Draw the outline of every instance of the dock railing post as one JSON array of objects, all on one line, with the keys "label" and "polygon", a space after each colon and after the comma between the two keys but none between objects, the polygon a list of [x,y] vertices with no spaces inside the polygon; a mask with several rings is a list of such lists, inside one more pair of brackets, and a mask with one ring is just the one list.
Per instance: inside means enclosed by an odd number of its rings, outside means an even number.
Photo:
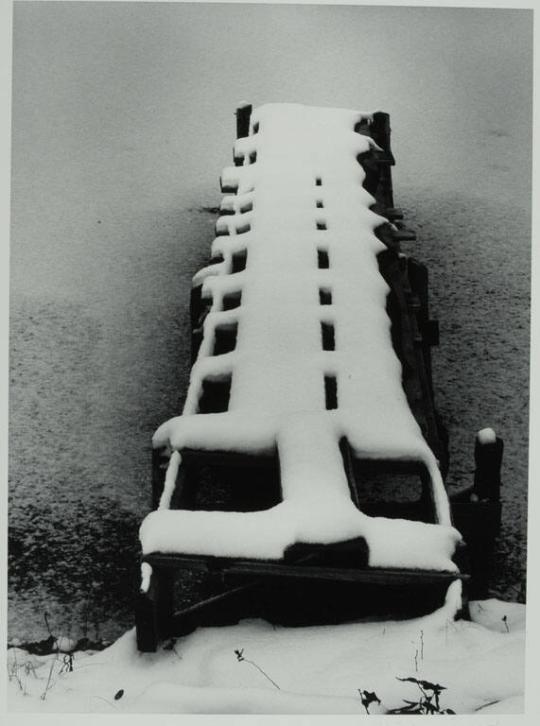
[{"label": "dock railing post", "polygon": [[480,432],[476,435],[475,444],[474,457],[475,461],[474,490],[480,500],[500,501],[501,469],[503,453],[503,440],[487,429],[493,436],[489,439]]}]

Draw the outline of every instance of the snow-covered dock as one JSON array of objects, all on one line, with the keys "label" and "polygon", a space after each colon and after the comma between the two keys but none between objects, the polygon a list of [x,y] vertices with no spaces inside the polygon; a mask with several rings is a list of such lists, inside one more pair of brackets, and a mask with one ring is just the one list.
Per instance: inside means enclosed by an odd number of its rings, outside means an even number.
[{"label": "snow-covered dock", "polygon": [[[399,240],[409,233],[393,223],[401,215],[393,208],[388,120],[385,114],[270,103],[251,114],[248,135],[241,134],[234,147],[235,166],[224,170],[221,180],[224,196],[209,265],[194,277],[195,358],[183,414],[164,423],[153,436],[154,448],[170,462],[163,486],[154,494],[157,507],[140,526],[144,561],[143,595],[155,608],[141,618],[144,626],[169,611],[172,595],[171,568],[198,558],[240,559],[251,564],[246,572],[268,574],[268,563],[280,563],[300,547],[334,546],[347,542],[363,542],[351,564],[365,577],[367,569],[384,568],[406,572],[445,573],[449,581],[459,575],[454,555],[461,536],[454,527],[440,466],[445,467],[443,434],[434,410],[428,345],[435,339],[435,325],[429,320],[422,267],[400,255]],[[219,507],[196,504],[202,468],[216,463],[222,469],[240,467],[239,480],[256,505]],[[364,498],[371,470],[376,470],[375,491],[388,471],[398,480],[412,476],[422,483],[417,503],[407,498],[392,510],[387,501],[374,508]],[[167,595],[156,610],[152,570],[168,574]]]}]

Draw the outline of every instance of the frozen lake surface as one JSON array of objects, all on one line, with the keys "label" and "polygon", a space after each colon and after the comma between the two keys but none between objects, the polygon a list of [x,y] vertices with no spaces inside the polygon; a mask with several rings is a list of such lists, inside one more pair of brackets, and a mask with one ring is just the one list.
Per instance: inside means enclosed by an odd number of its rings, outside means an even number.
[{"label": "frozen lake surface", "polygon": [[432,314],[441,321],[441,346],[433,352],[437,404],[451,435],[450,485],[472,480],[474,431],[490,425],[505,439],[504,518],[494,586],[499,595],[514,599],[525,572],[527,475],[530,243],[531,29],[528,11],[330,7],[50,4],[19,4],[15,9],[11,282],[10,510],[12,546],[10,633],[28,640],[46,635],[43,612],[57,628],[116,636],[130,623],[130,588],[137,565],[137,529],[150,504],[150,437],[157,426],[180,410],[190,368],[188,307],[191,276],[207,259],[215,218],[204,209],[219,204],[218,175],[230,163],[236,102],[290,101],[390,112],[393,130],[395,200],[419,239],[403,247],[429,266]]}]

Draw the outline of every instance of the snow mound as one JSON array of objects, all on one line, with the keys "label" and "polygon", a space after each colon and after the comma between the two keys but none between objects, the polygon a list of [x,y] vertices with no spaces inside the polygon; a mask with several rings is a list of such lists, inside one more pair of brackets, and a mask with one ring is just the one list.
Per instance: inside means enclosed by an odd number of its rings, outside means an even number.
[{"label": "snow mound", "polygon": [[445,606],[428,616],[404,621],[368,621],[342,625],[294,628],[274,627],[263,621],[245,621],[231,627],[203,628],[170,644],[153,654],[140,654],[137,650],[134,631],[129,631],[107,650],[95,654],[74,653],[72,673],[64,665],[63,655],[34,657],[15,647],[8,651],[8,669],[11,676],[8,691],[9,710],[31,712],[120,713],[285,714],[365,714],[358,690],[375,692],[382,704],[371,703],[370,713],[385,713],[421,696],[418,685],[398,678],[414,678],[442,686],[440,709],[450,708],[457,713],[518,713],[523,711],[525,606],[490,600],[473,604],[472,614],[481,613],[484,622],[494,623],[506,615],[509,627],[499,631],[480,622],[454,621],[457,582],[452,585]]}]

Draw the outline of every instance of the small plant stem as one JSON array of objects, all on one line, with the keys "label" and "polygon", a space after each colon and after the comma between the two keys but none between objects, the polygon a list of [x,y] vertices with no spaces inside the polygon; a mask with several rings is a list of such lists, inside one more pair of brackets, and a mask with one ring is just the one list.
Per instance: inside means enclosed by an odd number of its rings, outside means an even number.
[{"label": "small plant stem", "polygon": [[244,658],[243,659],[244,661],[251,664],[253,666],[264,676],[279,690],[280,690],[280,688],[278,684],[256,663],[254,661]]},{"label": "small plant stem", "polygon": [[477,707],[476,712],[479,712],[483,709],[496,704],[500,702],[498,700],[494,700],[484,704],[478,708]]},{"label": "small plant stem", "polygon": [[47,630],[49,634],[49,636],[54,638],[54,637],[51,630],[48,619],[48,615],[47,612],[44,612],[44,618]]},{"label": "small plant stem", "polygon": [[367,715],[369,715],[369,707],[370,706],[366,705],[366,701],[364,700],[363,693],[362,689],[358,689],[361,697],[361,702],[365,710]]},{"label": "small plant stem", "polygon": [[84,638],[88,638],[88,619],[90,603],[90,598],[91,586],[89,586],[87,590],[84,607],[84,621],[82,630]]},{"label": "small plant stem", "polygon": [[16,672],[11,673],[9,677],[11,681],[11,679],[15,679],[21,691],[25,692],[25,689],[24,689],[20,678],[17,672]]},{"label": "small plant stem", "polygon": [[430,698],[419,683],[417,683],[418,686],[425,700],[426,701],[430,701]]},{"label": "small plant stem", "polygon": [[51,686],[51,679],[55,663],[58,658],[58,651],[55,658],[51,660],[51,666],[49,670],[48,678],[47,683],[43,692],[40,699],[44,700],[46,699],[46,695]]},{"label": "small plant stem", "polygon": [[13,649],[13,665],[15,669],[15,671],[18,671],[18,664],[16,652],[16,649]]},{"label": "small plant stem", "polygon": [[17,682],[20,688],[24,693],[24,689],[18,672],[19,668],[16,655],[16,651],[14,649],[13,653],[14,657],[14,661],[11,665],[11,672],[9,673],[9,677],[10,681],[13,677]]}]

